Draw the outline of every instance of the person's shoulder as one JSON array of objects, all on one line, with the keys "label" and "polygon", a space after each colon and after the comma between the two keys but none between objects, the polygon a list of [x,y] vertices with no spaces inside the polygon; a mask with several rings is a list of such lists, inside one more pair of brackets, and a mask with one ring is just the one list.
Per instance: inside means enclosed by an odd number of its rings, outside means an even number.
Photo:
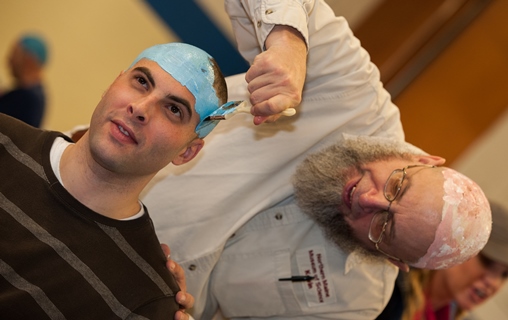
[{"label": "person's shoulder", "polygon": [[24,96],[25,94],[28,90],[25,88],[15,88],[10,91],[4,93],[3,97],[6,98],[11,98],[20,96]]},{"label": "person's shoulder", "polygon": [[8,115],[0,113],[0,134],[2,134],[4,142],[7,138],[12,141],[16,144],[23,145],[27,145],[34,144],[37,139],[45,137],[53,133],[50,131],[40,129],[28,124],[23,121]]},{"label": "person's shoulder", "polygon": [[28,127],[28,125],[22,121],[7,114],[1,113],[0,111],[0,131],[5,132],[9,131],[13,129],[16,129],[24,127]]}]

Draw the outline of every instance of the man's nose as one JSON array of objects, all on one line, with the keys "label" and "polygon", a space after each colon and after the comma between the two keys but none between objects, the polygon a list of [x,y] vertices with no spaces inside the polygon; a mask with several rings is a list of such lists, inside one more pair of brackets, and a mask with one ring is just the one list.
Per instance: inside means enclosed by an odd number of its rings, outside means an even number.
[{"label": "man's nose", "polygon": [[148,121],[151,110],[151,105],[152,107],[153,101],[150,100],[152,99],[147,98],[143,98],[139,99],[129,105],[128,111],[138,122],[145,123]]},{"label": "man's nose", "polygon": [[360,194],[358,199],[358,203],[361,209],[366,213],[375,213],[379,212],[388,208],[389,204],[388,200],[384,197],[383,192],[372,187],[371,188]]}]

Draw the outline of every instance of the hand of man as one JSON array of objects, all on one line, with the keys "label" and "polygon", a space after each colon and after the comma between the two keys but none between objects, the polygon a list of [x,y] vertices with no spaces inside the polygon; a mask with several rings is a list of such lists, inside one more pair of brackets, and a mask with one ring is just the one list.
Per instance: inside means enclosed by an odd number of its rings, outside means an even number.
[{"label": "hand of man", "polygon": [[250,93],[250,99],[253,106],[251,112],[254,116],[254,124],[258,125],[264,122],[274,122],[280,117],[280,113],[286,109],[291,107],[295,107],[301,103],[302,92],[306,74],[306,67],[307,49],[306,44],[301,34],[295,29],[288,26],[279,25],[274,27],[265,42],[266,50],[257,56],[254,60],[252,65],[247,72],[245,77],[248,84],[248,89]]},{"label": "hand of man", "polygon": [[194,297],[190,294],[186,292],[186,287],[185,274],[183,268],[177,263],[170,259],[170,248],[165,244],[160,244],[165,254],[168,258],[166,263],[166,267],[170,270],[181,290],[176,295],[176,300],[183,308],[176,312],[174,319],[177,320],[187,320],[191,319],[189,315],[184,310],[189,309],[194,305]]}]

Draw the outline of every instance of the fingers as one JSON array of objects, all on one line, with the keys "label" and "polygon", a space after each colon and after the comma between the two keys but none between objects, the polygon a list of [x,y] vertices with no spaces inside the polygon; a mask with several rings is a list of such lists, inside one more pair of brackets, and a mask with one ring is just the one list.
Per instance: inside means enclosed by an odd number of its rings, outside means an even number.
[{"label": "fingers", "polygon": [[288,109],[299,103],[293,102],[294,100],[280,93],[280,95],[273,96],[273,97],[260,103],[253,105],[251,109],[251,113],[255,116],[254,120],[254,124],[258,125],[262,123],[267,123],[274,122],[279,119],[282,115],[286,116],[290,116],[294,115],[295,109]]},{"label": "fingers", "polygon": [[188,293],[183,291],[179,291],[176,296],[176,300],[182,307],[182,309],[191,309],[194,305],[195,300],[193,296],[192,295]]},{"label": "fingers", "polygon": [[169,246],[165,244],[161,244],[161,247],[168,261],[170,258],[170,250]]},{"label": "fingers", "polygon": [[278,115],[266,116],[255,116],[253,122],[255,125],[259,125],[263,123],[271,123],[275,122],[280,118],[280,114],[276,114]]},{"label": "fingers", "polygon": [[175,313],[175,315],[174,319],[177,320],[189,320],[191,319],[190,315],[185,312],[184,310],[180,310]]},{"label": "fingers", "polygon": [[[277,78],[273,76],[264,75],[252,80],[248,85],[248,89],[251,94],[250,97],[250,101],[252,105],[251,112],[255,116],[261,116],[253,122],[257,124],[265,122],[273,122],[279,118],[281,113],[289,108],[293,108],[299,104],[301,100],[301,89],[296,86],[290,81],[282,76]],[[267,81],[268,78],[271,78],[272,82]]]},{"label": "fingers", "polygon": [[183,268],[177,263],[170,259],[170,248],[165,244],[161,244],[162,249],[167,258],[166,266],[169,270],[173,276],[177,283],[180,288],[175,297],[176,301],[182,308],[176,313],[174,318],[178,320],[186,320],[190,319],[189,315],[184,311],[193,307],[194,303],[194,297],[190,294],[186,292],[186,286],[185,273]]},{"label": "fingers", "polygon": [[172,274],[181,290],[186,292],[186,286],[185,273],[183,268],[177,263],[170,259],[166,262],[166,266]]},{"label": "fingers", "polygon": [[246,75],[246,81],[248,81],[248,90],[250,93],[250,100],[252,105],[256,107],[254,111],[260,112],[258,115],[270,115],[278,113],[290,107],[295,107],[301,102],[302,92],[302,85],[295,75],[293,77],[293,70],[281,69],[280,65],[273,66],[273,68],[265,70],[254,78],[250,79],[249,72],[260,68],[264,68],[263,66],[259,67],[259,64],[253,64]]},{"label": "fingers", "polygon": [[306,75],[306,47],[305,43],[299,36],[298,32],[289,27],[278,26],[273,29],[266,42],[267,46],[267,50],[257,55],[245,76],[250,94],[250,101],[252,105],[251,112],[255,117],[254,124],[260,124],[264,122],[273,122],[280,118],[280,113],[289,108],[294,108],[300,104],[302,97],[302,92]]}]

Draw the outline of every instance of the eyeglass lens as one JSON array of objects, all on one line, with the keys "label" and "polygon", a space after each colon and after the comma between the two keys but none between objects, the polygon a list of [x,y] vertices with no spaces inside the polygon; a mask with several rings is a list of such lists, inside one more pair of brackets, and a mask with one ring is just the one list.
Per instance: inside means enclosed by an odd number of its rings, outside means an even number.
[{"label": "eyeglass lens", "polygon": [[405,173],[404,170],[396,170],[392,172],[392,173],[389,177],[386,183],[384,191],[386,199],[389,201],[393,201],[397,196],[402,186],[402,183],[405,177]]},{"label": "eyeglass lens", "polygon": [[383,234],[383,227],[385,230],[388,226],[388,224],[385,226],[389,218],[389,213],[387,212],[382,212],[375,214],[372,219],[369,231],[369,237],[372,241],[377,242],[381,241],[381,238]]}]

